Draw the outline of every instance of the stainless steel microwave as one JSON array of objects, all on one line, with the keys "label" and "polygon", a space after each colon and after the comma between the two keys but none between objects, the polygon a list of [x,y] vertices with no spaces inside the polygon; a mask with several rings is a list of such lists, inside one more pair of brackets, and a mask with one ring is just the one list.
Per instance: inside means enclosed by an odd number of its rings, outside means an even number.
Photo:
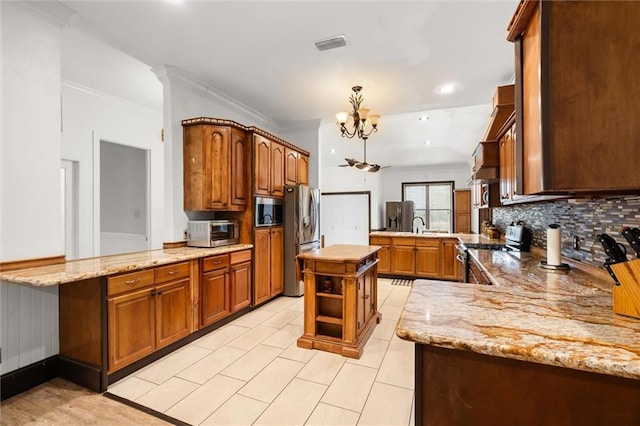
[{"label": "stainless steel microwave", "polygon": [[273,226],[282,224],[283,218],[283,200],[278,198],[256,197],[255,214],[255,227]]},{"label": "stainless steel microwave", "polygon": [[228,220],[203,220],[201,221],[189,221],[187,227],[187,246],[196,247],[215,247],[239,243],[239,222]]}]

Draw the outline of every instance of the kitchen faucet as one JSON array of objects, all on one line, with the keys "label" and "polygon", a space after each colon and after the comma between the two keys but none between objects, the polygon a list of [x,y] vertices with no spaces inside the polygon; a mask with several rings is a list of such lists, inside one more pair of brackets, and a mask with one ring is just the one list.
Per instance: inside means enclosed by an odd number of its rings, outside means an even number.
[{"label": "kitchen faucet", "polygon": [[[418,220],[419,218],[422,223],[423,229],[426,227],[425,222],[423,218],[419,216],[415,216],[412,220],[412,227],[414,222],[417,217]],[[418,233],[418,229],[417,227],[415,233]]]}]

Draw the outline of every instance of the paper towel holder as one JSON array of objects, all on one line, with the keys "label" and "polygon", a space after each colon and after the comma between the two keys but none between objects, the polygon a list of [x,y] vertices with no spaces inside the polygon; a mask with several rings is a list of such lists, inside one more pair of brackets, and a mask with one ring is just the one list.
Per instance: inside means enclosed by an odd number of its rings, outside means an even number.
[{"label": "paper towel holder", "polygon": [[[550,224],[547,234],[547,259],[540,262],[539,267],[550,270],[557,271],[565,271],[571,269],[567,263],[550,264],[548,263],[550,254],[549,253],[549,247],[550,243],[549,238],[549,231],[554,231],[559,239],[560,236],[559,231],[560,225],[558,224]],[[557,249],[557,253],[554,253],[554,262],[557,255],[559,262],[561,253],[560,250],[560,240],[554,241],[558,245]]]}]

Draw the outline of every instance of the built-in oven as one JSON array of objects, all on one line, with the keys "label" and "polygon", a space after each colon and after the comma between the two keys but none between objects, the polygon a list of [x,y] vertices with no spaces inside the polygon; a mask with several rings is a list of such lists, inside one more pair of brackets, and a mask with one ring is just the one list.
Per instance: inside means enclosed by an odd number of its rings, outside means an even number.
[{"label": "built-in oven", "polygon": [[283,224],[283,212],[284,208],[282,199],[265,197],[255,197],[255,227],[273,226]]}]

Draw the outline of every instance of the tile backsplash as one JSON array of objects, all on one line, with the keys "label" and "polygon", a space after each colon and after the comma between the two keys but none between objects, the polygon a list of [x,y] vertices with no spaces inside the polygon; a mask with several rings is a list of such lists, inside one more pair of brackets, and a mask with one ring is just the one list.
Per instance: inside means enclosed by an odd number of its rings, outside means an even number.
[{"label": "tile backsplash", "polygon": [[[533,233],[533,245],[542,248],[546,248],[546,230],[549,224],[556,223],[561,226],[562,234],[562,254],[567,257],[582,261],[599,267],[603,265],[606,256],[600,244],[595,237],[599,234],[606,233],[610,235],[617,241],[623,244],[627,250],[629,259],[635,258],[635,254],[619,231],[623,226],[640,227],[640,196],[620,196],[616,197],[581,200],[562,200],[497,208],[493,209],[493,223],[503,230],[513,222],[522,221]],[[574,237],[578,237],[578,249],[573,248]]]}]

